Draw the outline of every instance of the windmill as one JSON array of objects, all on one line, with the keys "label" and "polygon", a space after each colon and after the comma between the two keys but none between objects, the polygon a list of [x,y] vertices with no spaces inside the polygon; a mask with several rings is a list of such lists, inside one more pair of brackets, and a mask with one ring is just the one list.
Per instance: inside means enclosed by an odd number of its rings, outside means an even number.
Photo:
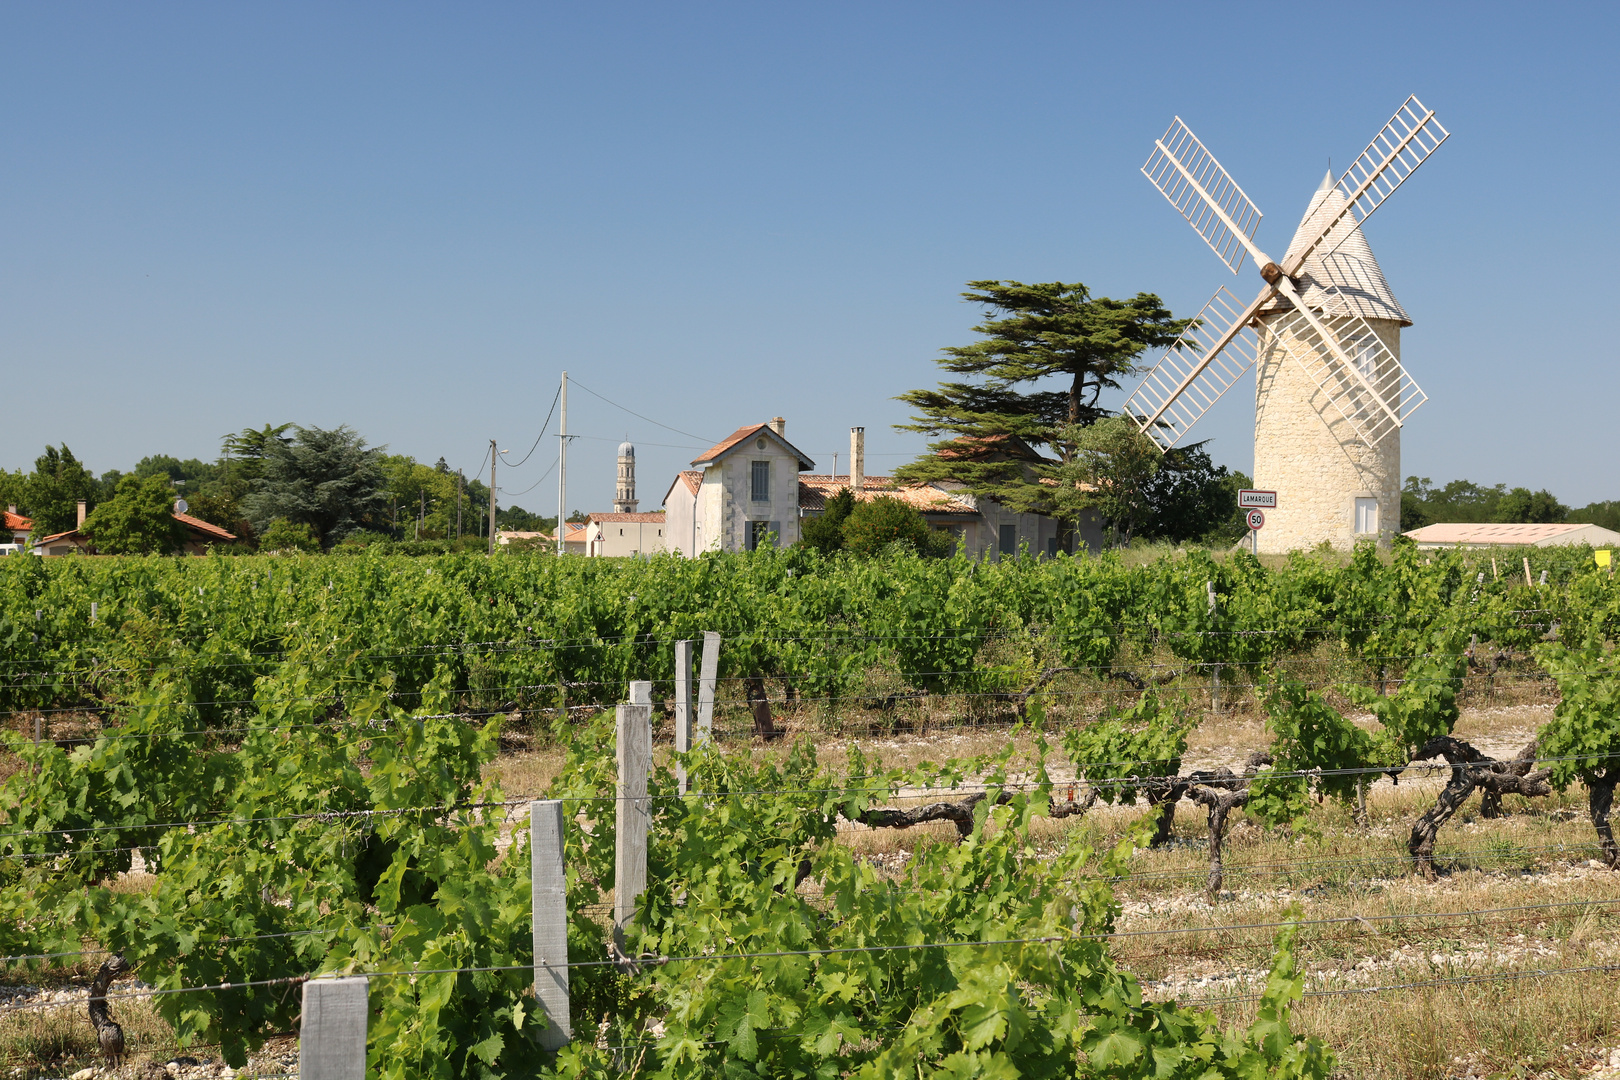
[{"label": "windmill", "polygon": [[1265,286],[1247,307],[1223,285],[1127,400],[1124,410],[1159,447],[1169,451],[1250,367],[1256,367],[1255,486],[1279,492],[1258,540],[1258,550],[1277,551],[1313,547],[1324,541],[1340,548],[1367,537],[1387,546],[1399,524],[1400,432],[1404,421],[1427,398],[1400,363],[1399,329],[1412,323],[1386,283],[1359,226],[1450,136],[1431,112],[1411,96],[1336,182],[1329,173],[1313,196],[1281,264],[1268,257],[1252,240],[1263,214],[1178,116],[1141,170],[1236,275],[1251,255]]}]

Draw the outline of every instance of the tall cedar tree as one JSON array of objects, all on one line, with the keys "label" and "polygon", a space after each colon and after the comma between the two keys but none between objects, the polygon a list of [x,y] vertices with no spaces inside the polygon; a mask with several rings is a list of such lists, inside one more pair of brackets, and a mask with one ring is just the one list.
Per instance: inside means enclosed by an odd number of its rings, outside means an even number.
[{"label": "tall cedar tree", "polygon": [[[962,439],[982,440],[1011,435],[1036,449],[1050,448],[1063,463],[1073,459],[1074,444],[1063,436],[1064,428],[1088,426],[1108,413],[1097,404],[1102,390],[1118,388],[1118,378],[1133,372],[1142,353],[1171,345],[1192,320],[1175,318],[1155,294],[1143,293],[1125,301],[1093,296],[1084,284],[1055,282],[1028,285],[1015,281],[971,280],[963,299],[985,306],[985,321],[972,329],[984,338],[967,346],[945,348],[938,362],[947,372],[974,377],[972,382],[943,382],[936,388],[910,391],[897,397],[917,410],[910,423],[895,427],[944,438],[929,445],[933,453],[896,471],[901,482],[958,481],[978,496],[991,497],[1014,511],[1055,512],[1050,487],[1038,482],[1054,471],[1005,454],[962,453]],[[1064,389],[1035,389],[1032,385],[1055,379],[1067,380]]]}]

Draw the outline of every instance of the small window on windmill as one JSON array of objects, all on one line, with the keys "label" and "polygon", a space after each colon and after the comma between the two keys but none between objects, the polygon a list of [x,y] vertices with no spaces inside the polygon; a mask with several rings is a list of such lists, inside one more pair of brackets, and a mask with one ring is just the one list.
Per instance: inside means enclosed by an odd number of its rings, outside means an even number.
[{"label": "small window on windmill", "polygon": [[1377,393],[1379,375],[1378,368],[1380,341],[1376,336],[1367,336],[1351,341],[1351,357],[1358,374],[1365,383],[1365,387],[1357,387],[1356,397],[1364,402],[1361,410],[1362,416],[1366,415],[1368,387],[1372,392]]},{"label": "small window on windmill", "polygon": [[1374,498],[1356,498],[1354,507],[1355,521],[1355,534],[1360,535],[1374,535],[1379,532],[1378,509],[1378,500]]}]

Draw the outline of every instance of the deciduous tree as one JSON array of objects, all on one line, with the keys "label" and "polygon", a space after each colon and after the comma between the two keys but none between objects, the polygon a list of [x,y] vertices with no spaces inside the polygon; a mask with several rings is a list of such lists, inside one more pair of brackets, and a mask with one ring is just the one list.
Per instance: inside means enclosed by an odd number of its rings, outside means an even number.
[{"label": "deciduous tree", "polygon": [[85,520],[83,531],[99,553],[114,555],[139,554],[170,554],[180,550],[186,538],[186,529],[173,515],[173,491],[166,476],[160,474],[142,478],[134,476],[123,476],[113,497],[96,508]]}]

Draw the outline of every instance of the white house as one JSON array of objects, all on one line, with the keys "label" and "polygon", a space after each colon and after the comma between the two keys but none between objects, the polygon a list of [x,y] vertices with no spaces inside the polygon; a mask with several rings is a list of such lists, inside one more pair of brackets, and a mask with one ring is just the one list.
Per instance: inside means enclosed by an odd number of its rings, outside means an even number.
[{"label": "white house", "polygon": [[742,427],[692,462],[693,468],[678,475],[665,496],[667,549],[691,557],[708,550],[753,550],[772,536],[776,545],[786,546],[799,541],[799,474],[814,467],[814,462],[785,439],[785,419],[778,417],[766,423]]},{"label": "white house", "polygon": [[665,531],[666,516],[663,512],[590,513],[585,524],[585,553],[590,556],[625,557],[666,551]]},{"label": "white house", "polygon": [[[669,550],[688,556],[711,550],[752,550],[769,535],[782,547],[799,540],[801,521],[824,513],[826,502],[846,487],[859,502],[883,496],[896,497],[917,509],[932,527],[953,533],[973,558],[997,558],[1024,550],[1036,555],[1050,555],[1082,545],[1094,551],[1103,547],[1102,521],[1093,513],[1082,520],[1078,537],[1067,535],[1060,522],[1043,514],[1010,512],[990,499],[977,499],[956,483],[897,485],[891,477],[864,475],[864,428],[851,429],[851,474],[844,476],[808,473],[813,463],[784,439],[785,422],[779,417],[768,423],[742,428],[699,458],[676,477],[665,497]],[[965,447],[961,452],[982,460],[1045,460],[1020,440],[1004,439]]]},{"label": "white house", "polygon": [[0,554],[12,554],[27,550],[34,526],[30,518],[18,514],[16,505],[7,507],[0,519]]}]

